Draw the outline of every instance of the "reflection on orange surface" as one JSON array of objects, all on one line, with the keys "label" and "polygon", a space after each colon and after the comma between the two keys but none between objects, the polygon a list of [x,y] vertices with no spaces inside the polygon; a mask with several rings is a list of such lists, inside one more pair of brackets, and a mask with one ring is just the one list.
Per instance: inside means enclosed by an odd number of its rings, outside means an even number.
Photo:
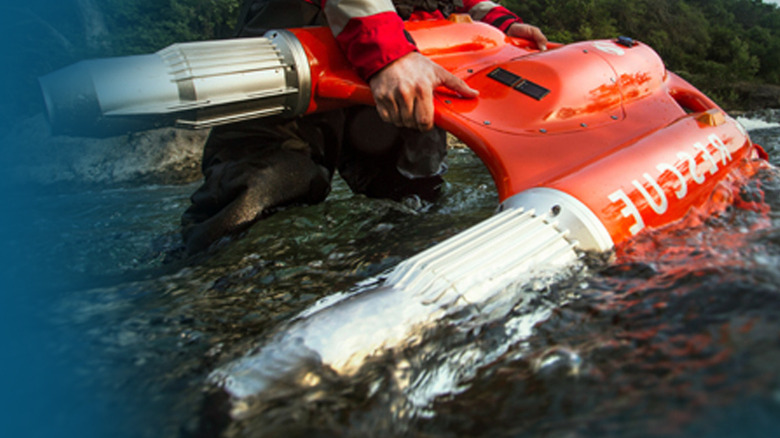
[{"label": "reflection on orange surface", "polygon": [[638,72],[632,75],[630,74],[624,74],[619,77],[619,84],[624,97],[627,101],[635,99],[639,97],[647,95],[651,91],[650,82],[652,78],[650,74],[646,72]]},{"label": "reflection on orange surface", "polygon": [[472,40],[464,43],[445,45],[437,47],[427,48],[422,49],[420,52],[427,56],[438,56],[457,53],[465,53],[479,51],[498,47],[500,45],[493,39],[478,35],[475,35]]},{"label": "reflection on orange surface", "polygon": [[564,120],[574,118],[580,118],[587,115],[598,114],[617,108],[623,102],[627,102],[649,94],[651,90],[648,84],[652,79],[649,73],[645,72],[639,72],[632,74],[622,74],[616,83],[605,83],[588,92],[589,99],[586,100],[586,105],[577,107],[565,107],[561,108],[547,116],[545,120],[559,119]]},{"label": "reflection on orange surface", "polygon": [[550,114],[545,120],[559,119],[564,120],[591,114],[604,112],[617,107],[621,104],[621,97],[620,88],[617,84],[602,84],[595,89],[591,90],[588,94],[591,98],[586,101],[586,106],[574,107],[563,107]]}]

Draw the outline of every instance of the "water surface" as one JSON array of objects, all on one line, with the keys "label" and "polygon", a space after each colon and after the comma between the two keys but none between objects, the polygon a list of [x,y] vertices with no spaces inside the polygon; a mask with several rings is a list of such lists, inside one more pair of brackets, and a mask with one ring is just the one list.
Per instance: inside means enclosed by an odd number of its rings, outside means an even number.
[{"label": "water surface", "polygon": [[[768,169],[742,190],[748,200],[764,196],[771,212],[732,208],[719,216],[645,234],[619,252],[616,264],[595,259],[563,281],[532,290],[510,305],[505,315],[489,323],[433,330],[417,349],[377,359],[352,379],[326,378],[312,388],[279,390],[276,405],[257,408],[246,421],[227,421],[218,397],[207,383],[207,374],[261,344],[272,330],[324,296],[343,291],[491,215],[498,201],[491,179],[481,162],[468,150],[454,150],[444,196],[437,204],[398,203],[355,196],[338,180],[329,199],[318,206],[289,208],[257,224],[238,241],[227,242],[213,254],[195,259],[183,258],[178,245],[178,220],[195,185],[110,188],[63,186],[46,190],[35,213],[23,218],[36,232],[9,237],[7,247],[25,261],[17,274],[43,285],[39,316],[24,323],[47,327],[54,335],[36,337],[26,346],[62,367],[63,374],[18,386],[24,391],[56,384],[67,395],[48,402],[47,417],[86,434],[141,437],[186,436],[218,430],[230,436],[349,436],[729,436],[767,436],[780,426],[780,273],[780,176]],[[780,127],[753,130],[752,139],[766,148],[777,166],[780,153]],[[464,377],[455,390],[429,397],[441,374],[456,367]]]}]

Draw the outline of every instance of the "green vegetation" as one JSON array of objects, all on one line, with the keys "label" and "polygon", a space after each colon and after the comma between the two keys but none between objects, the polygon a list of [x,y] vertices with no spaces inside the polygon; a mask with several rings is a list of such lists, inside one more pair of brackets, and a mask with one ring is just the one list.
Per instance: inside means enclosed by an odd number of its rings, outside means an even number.
[{"label": "green vegetation", "polygon": [[176,42],[212,39],[231,36],[241,0],[102,0],[100,8],[110,29],[110,38],[116,51],[127,54],[149,53]]},{"label": "green vegetation", "polygon": [[[777,6],[757,0],[635,0],[630,2],[619,0],[504,0],[503,4],[523,17],[526,22],[539,25],[552,40],[563,42],[626,35],[649,44],[662,56],[668,67],[728,107],[735,108],[746,107],[754,96],[771,90],[780,94],[772,85],[780,86],[780,10]],[[760,106],[762,102],[751,102]]]}]

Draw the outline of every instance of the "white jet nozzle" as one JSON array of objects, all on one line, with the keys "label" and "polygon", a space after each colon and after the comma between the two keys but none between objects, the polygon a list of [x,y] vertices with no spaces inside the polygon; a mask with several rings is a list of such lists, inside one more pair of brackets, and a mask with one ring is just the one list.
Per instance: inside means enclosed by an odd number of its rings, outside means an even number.
[{"label": "white jet nozzle", "polygon": [[197,129],[273,115],[297,115],[306,111],[311,94],[311,76],[307,57],[301,43],[290,31],[270,31],[263,37],[174,44],[154,54],[83,61],[47,75],[39,79],[50,122],[54,133],[93,136],[106,136],[170,125]]}]

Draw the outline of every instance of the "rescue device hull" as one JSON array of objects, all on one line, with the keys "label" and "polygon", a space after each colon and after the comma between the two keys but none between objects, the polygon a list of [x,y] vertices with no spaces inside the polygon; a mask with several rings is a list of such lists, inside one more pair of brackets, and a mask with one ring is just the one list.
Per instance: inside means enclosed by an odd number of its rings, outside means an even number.
[{"label": "rescue device hull", "polygon": [[[552,212],[563,221],[573,207],[581,225],[576,227],[580,250],[607,250],[647,228],[655,228],[683,218],[690,209],[710,201],[713,193],[735,166],[746,168],[760,161],[763,151],[751,142],[745,130],[708,97],[665,67],[662,60],[649,46],[627,39],[589,41],[566,45],[552,45],[549,51],[541,52],[524,40],[510,38],[492,27],[476,23],[412,22],[406,26],[421,52],[460,77],[481,94],[475,99],[465,99],[443,90],[435,95],[435,123],[455,135],[479,155],[492,174],[503,208],[520,207]],[[328,35],[320,29],[292,30],[305,47],[311,63],[312,90],[309,112],[330,107],[344,101],[371,103],[370,93],[347,65],[332,61],[339,56],[330,49],[319,52]],[[537,196],[543,187],[545,196]],[[585,208],[591,213],[583,218]]]}]

